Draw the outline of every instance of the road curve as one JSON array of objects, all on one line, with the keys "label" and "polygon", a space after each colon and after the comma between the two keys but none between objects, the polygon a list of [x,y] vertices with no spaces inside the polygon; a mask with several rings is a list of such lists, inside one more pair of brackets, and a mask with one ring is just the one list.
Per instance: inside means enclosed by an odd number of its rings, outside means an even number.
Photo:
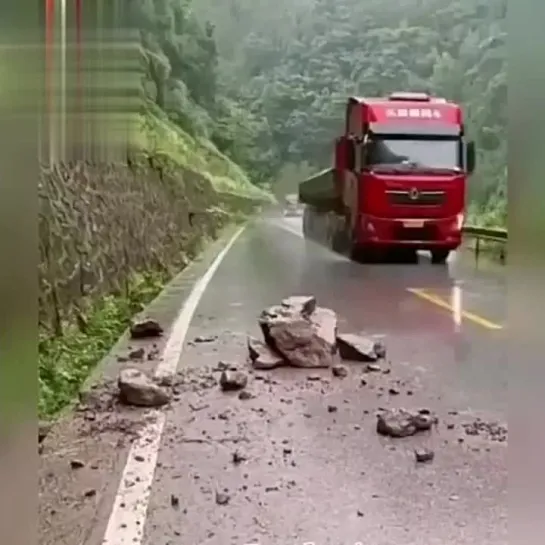
[{"label": "road curve", "polygon": [[[466,433],[463,426],[478,419],[505,424],[507,408],[507,366],[503,338],[505,288],[502,270],[493,266],[482,270],[460,255],[446,268],[423,262],[418,265],[358,265],[302,239],[298,220],[270,219],[250,225],[234,243],[203,292],[190,325],[178,368],[194,376],[192,384],[180,385],[176,400],[152,427],[156,435],[143,440],[140,464],[128,458],[132,473],[123,475],[119,489],[141,490],[141,497],[125,492],[125,501],[104,497],[94,527],[82,544],[102,545],[108,521],[110,545],[224,545],[267,544],[482,545],[507,543],[507,441],[496,441],[484,431],[476,435]],[[392,372],[365,375],[356,363],[344,379],[335,378],[327,371],[281,370],[251,373],[248,389],[254,396],[246,401],[205,384],[220,360],[245,366],[247,333],[259,335],[256,317],[263,308],[291,294],[311,294],[338,313],[342,331],[361,331],[384,336]],[[375,435],[376,411],[381,407],[431,408],[441,420],[433,434],[388,441]],[[431,464],[415,464],[413,449],[420,446],[433,447],[436,457]],[[217,505],[218,493],[224,494],[225,505]],[[233,464],[235,450],[245,459]],[[321,375],[321,380],[309,380],[309,375]],[[119,519],[121,510],[132,511]],[[112,504],[119,513],[112,518]],[[120,474],[120,463],[112,471]]]}]

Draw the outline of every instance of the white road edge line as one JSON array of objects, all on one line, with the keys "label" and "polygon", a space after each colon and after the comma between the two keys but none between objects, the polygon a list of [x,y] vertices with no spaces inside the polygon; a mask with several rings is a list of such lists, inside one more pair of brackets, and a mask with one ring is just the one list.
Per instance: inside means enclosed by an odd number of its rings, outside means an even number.
[{"label": "white road edge line", "polygon": [[[141,545],[143,540],[148,507],[162,436],[166,419],[165,413],[161,411],[154,411],[155,419],[144,427],[139,437],[131,447],[116,495],[103,540],[101,545]],[[244,225],[232,237],[227,244],[214,260],[206,272],[196,283],[181,309],[174,323],[160,362],[156,370],[156,376],[174,375],[178,366],[187,332],[196,309],[208,285],[228,252],[245,229]]]}]

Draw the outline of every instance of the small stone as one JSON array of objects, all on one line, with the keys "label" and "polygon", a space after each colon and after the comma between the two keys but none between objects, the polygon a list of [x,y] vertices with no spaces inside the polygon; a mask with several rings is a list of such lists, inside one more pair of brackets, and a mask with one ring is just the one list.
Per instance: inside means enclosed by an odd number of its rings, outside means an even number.
[{"label": "small stone", "polygon": [[177,508],[179,507],[179,497],[173,494],[171,494],[170,498],[170,502],[172,507]]},{"label": "small stone", "polygon": [[226,493],[222,492],[216,492],[215,500],[217,505],[221,505],[223,506],[228,504],[230,500],[230,496]]},{"label": "small stone", "polygon": [[206,336],[198,336],[193,339],[193,342],[198,343],[208,343],[213,342],[218,339],[217,338],[217,337],[213,335],[210,335]]},{"label": "small stone", "polygon": [[223,371],[220,378],[220,386],[223,391],[231,391],[240,390],[246,387],[248,382],[248,377],[244,372],[240,371]]},{"label": "small stone", "polygon": [[141,360],[144,358],[145,352],[144,348],[140,348],[135,350],[134,350],[129,353],[129,359],[134,360]]},{"label": "small stone", "polygon": [[85,467],[85,463],[82,461],[77,459],[70,461],[70,467],[75,470],[78,469]]},{"label": "small stone", "polygon": [[425,463],[433,461],[435,455],[433,450],[425,448],[420,448],[422,449],[417,449],[414,451],[416,460],[419,463]]},{"label": "small stone", "polygon": [[157,407],[167,404],[170,400],[170,396],[148,376],[140,370],[128,368],[121,371],[118,380],[119,396],[121,401],[126,404],[143,407]]},{"label": "small stone", "polygon": [[253,398],[254,397],[251,393],[246,390],[244,390],[239,393],[238,398],[241,400],[249,400]]},{"label": "small stone", "polygon": [[419,432],[428,430],[437,422],[437,418],[431,415],[411,412],[404,409],[390,409],[378,415],[376,432],[382,435],[393,437],[405,437],[413,435]]},{"label": "small stone", "polygon": [[232,455],[232,460],[233,464],[238,465],[243,462],[247,460],[247,458],[242,454],[238,451],[234,451]]},{"label": "small stone", "polygon": [[340,355],[342,359],[346,360],[366,362],[373,362],[385,356],[386,352],[383,344],[357,334],[339,334],[337,337],[337,343]]},{"label": "small stone", "polygon": [[136,317],[132,322],[130,329],[130,334],[133,339],[141,339],[161,336],[163,333],[163,329],[161,325],[155,320],[151,318],[145,317]]},{"label": "small stone", "polygon": [[391,387],[390,389],[389,387],[388,393],[391,395],[399,395],[400,393],[400,392],[397,388]]},{"label": "small stone", "polygon": [[366,371],[369,372],[380,372],[382,369],[380,365],[376,364],[368,364],[366,367]]},{"label": "small stone", "polygon": [[328,405],[327,409],[329,413],[332,413],[337,412],[338,408],[334,405]]},{"label": "small stone", "polygon": [[359,517],[363,517],[364,515],[364,513],[360,510],[357,511],[357,516]]},{"label": "small stone", "polygon": [[348,370],[346,366],[338,364],[339,365],[334,365],[332,368],[332,375],[338,378],[343,378],[347,377],[348,373]]},{"label": "small stone", "polygon": [[96,496],[96,490],[94,489],[89,489],[85,491],[84,496],[87,498],[91,498]]},{"label": "small stone", "polygon": [[50,431],[52,426],[51,423],[47,422],[41,421],[38,426],[38,442],[41,443],[46,437]]}]

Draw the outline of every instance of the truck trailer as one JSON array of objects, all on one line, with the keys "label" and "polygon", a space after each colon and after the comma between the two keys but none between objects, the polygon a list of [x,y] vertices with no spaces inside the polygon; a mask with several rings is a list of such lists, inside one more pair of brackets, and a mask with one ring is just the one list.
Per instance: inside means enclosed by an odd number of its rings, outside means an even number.
[{"label": "truck trailer", "polygon": [[299,184],[299,201],[304,204],[303,229],[305,237],[315,240],[357,261],[375,260],[392,253],[416,256],[418,250],[430,250],[433,263],[445,263],[450,252],[460,247],[464,220],[467,180],[475,168],[475,144],[466,139],[462,108],[458,104],[423,93],[398,92],[383,98],[349,98],[347,102],[344,133],[335,141],[334,166],[315,175]]}]

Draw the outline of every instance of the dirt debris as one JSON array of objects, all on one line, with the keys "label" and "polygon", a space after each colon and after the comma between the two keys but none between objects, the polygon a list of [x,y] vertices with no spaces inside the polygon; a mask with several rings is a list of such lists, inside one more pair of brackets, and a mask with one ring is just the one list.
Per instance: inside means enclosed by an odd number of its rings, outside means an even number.
[{"label": "dirt debris", "polygon": [[462,424],[462,426],[467,436],[480,436],[488,438],[492,441],[503,442],[507,442],[508,432],[507,427],[502,425],[497,422],[486,422],[477,417],[473,422]]}]

